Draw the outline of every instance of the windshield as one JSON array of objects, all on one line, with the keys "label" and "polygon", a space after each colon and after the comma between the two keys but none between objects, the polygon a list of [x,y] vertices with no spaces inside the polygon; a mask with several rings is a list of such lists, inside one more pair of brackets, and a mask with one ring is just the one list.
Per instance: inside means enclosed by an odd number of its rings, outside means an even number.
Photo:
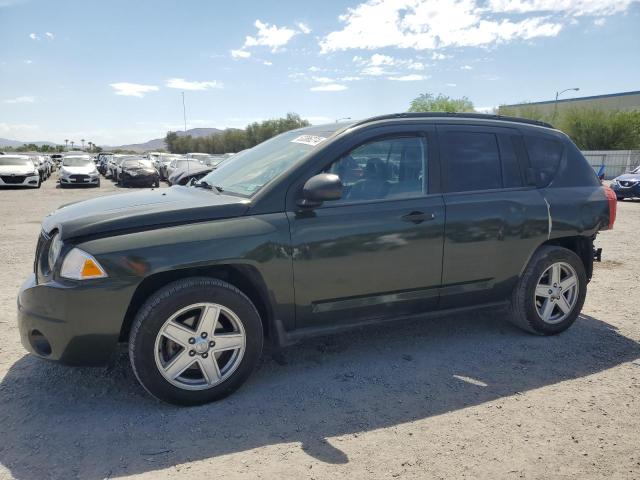
[{"label": "windshield", "polygon": [[63,163],[62,161],[63,166],[76,167],[81,167],[88,166],[92,164],[91,160],[87,158],[75,157],[68,157],[63,159]]},{"label": "windshield", "polygon": [[27,159],[12,157],[8,157],[0,156],[0,166],[33,166],[32,160]]},{"label": "windshield", "polygon": [[319,143],[326,138],[309,135],[301,135],[301,131],[292,131],[281,134],[250,149],[231,157],[220,165],[217,169],[205,176],[201,181],[220,188],[224,191],[249,196],[253,195],[266,184],[291,167],[295,165]]},{"label": "windshield", "polygon": [[123,168],[144,168],[151,169],[155,168],[152,161],[144,159],[132,160],[129,159],[123,162]]}]

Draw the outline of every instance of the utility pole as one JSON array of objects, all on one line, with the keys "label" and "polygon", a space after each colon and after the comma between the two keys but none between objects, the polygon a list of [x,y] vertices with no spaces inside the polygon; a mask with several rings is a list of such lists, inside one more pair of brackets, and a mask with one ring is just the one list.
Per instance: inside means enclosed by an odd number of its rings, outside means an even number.
[{"label": "utility pole", "polygon": [[184,128],[184,129],[185,134],[187,130],[186,115],[185,96],[184,91],[183,90],[182,95],[183,110]]}]

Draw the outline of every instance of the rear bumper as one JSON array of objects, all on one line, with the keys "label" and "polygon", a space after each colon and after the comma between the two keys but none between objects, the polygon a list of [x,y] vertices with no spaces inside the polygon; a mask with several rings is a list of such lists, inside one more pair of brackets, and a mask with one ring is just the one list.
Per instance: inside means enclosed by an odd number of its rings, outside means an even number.
[{"label": "rear bumper", "polygon": [[18,325],[22,344],[27,351],[39,357],[69,365],[93,366],[106,364],[113,353],[118,342],[121,328],[135,285],[123,285],[107,281],[93,282],[89,285],[63,285],[54,281],[41,284],[36,283],[35,275],[31,274],[21,287],[18,297]]}]

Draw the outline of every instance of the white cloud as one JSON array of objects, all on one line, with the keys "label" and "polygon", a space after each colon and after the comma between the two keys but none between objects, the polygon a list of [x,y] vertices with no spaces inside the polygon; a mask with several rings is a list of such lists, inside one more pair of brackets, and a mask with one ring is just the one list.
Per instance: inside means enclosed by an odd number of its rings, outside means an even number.
[{"label": "white cloud", "polygon": [[356,76],[346,76],[339,79],[342,81],[358,81],[362,79],[362,77]]},{"label": "white cloud", "polygon": [[448,87],[457,87],[457,84],[455,83],[446,83],[445,85]]},{"label": "white cloud", "polygon": [[41,38],[35,33],[30,33],[29,36],[32,40],[38,40]]},{"label": "white cloud", "polygon": [[315,76],[311,78],[316,82],[318,83],[322,83],[326,84],[330,83],[334,83],[334,80],[328,77],[321,77]]},{"label": "white cloud", "polygon": [[30,59],[26,59],[25,61],[24,59],[24,63],[28,65],[34,64],[32,63],[34,62]]},{"label": "white cloud", "polygon": [[427,65],[421,62],[410,59],[399,59],[386,55],[378,54],[374,54],[368,58],[364,58],[360,56],[354,56],[352,60],[355,64],[362,68],[360,74],[367,76],[374,76],[395,75],[399,72],[395,70],[403,70],[407,69],[413,71],[422,71],[426,69]]},{"label": "white cloud", "polygon": [[241,49],[235,49],[230,51],[231,53],[232,58],[247,58],[251,57],[251,52]]},{"label": "white cloud", "polygon": [[473,67],[469,65],[464,65],[459,68],[462,70],[468,71],[473,70]]},{"label": "white cloud", "polygon": [[273,64],[273,62],[266,60],[262,62],[264,63],[263,64],[266,66],[272,66]]},{"label": "white cloud", "polygon": [[606,23],[606,19],[602,17],[595,19],[593,23],[594,23],[594,25],[599,27],[604,25]]},{"label": "white cloud", "polygon": [[308,68],[308,71],[313,72],[318,72],[322,70],[318,67],[316,66],[312,66]]},{"label": "white cloud", "polygon": [[119,82],[108,85],[114,89],[116,95],[129,96],[133,96],[142,98],[147,93],[160,90],[157,86],[140,84],[125,82]]},{"label": "white cloud", "polygon": [[304,34],[308,34],[311,33],[312,30],[308,27],[308,25],[302,22],[298,22],[296,25],[300,31],[300,32]]},{"label": "white cloud", "polygon": [[448,55],[437,52],[433,52],[431,58],[434,60],[443,60],[451,57]]},{"label": "white cloud", "polygon": [[49,32],[45,32],[45,37],[46,35],[47,39],[52,40],[56,37],[55,36],[53,33]]},{"label": "white cloud", "polygon": [[618,13],[624,12],[635,0],[489,0],[488,9],[493,12],[523,13],[538,12],[559,12],[569,16],[583,16],[587,15],[598,16],[612,15]]},{"label": "white cloud", "polygon": [[202,90],[218,88],[223,88],[222,83],[215,81],[188,81],[184,79],[180,78],[173,78],[166,81],[166,87],[184,90]]},{"label": "white cloud", "polygon": [[347,89],[349,87],[339,84],[334,84],[326,84],[315,86],[310,88],[310,91],[315,91],[313,92],[321,91],[330,92],[343,91]]},{"label": "white cloud", "polygon": [[[320,42],[321,53],[352,49],[377,49],[390,47],[423,50],[435,50],[447,47],[479,47],[521,40],[555,36],[572,20],[571,15],[609,15],[625,11],[634,0],[489,0],[489,6],[482,0],[366,0],[339,17],[343,27],[326,35]],[[513,13],[533,13],[528,18],[514,17]]]},{"label": "white cloud", "polygon": [[386,77],[390,80],[399,81],[418,81],[425,80],[429,77],[428,76],[417,74],[410,74],[408,75],[398,76],[394,76]]},{"label": "white cloud", "polygon": [[257,46],[262,46],[269,47],[273,53],[284,46],[298,33],[297,31],[287,27],[279,27],[256,20],[254,24],[258,31],[256,36],[247,36],[243,48],[244,49]]},{"label": "white cloud", "polygon": [[4,103],[11,104],[35,103],[35,97],[31,96],[19,96],[14,98],[4,100]]}]

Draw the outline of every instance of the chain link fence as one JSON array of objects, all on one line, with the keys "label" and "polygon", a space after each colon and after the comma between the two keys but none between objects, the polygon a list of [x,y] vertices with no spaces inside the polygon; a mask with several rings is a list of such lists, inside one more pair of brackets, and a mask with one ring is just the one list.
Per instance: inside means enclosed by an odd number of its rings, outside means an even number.
[{"label": "chain link fence", "polygon": [[605,179],[609,180],[629,171],[640,165],[640,150],[620,150],[616,151],[581,151],[592,167],[598,172],[604,166],[604,171]]}]

